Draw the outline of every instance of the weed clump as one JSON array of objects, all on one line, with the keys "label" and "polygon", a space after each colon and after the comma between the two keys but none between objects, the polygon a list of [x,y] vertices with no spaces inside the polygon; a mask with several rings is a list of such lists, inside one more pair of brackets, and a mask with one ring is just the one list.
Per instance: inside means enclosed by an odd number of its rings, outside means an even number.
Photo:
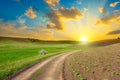
[{"label": "weed clump", "polygon": [[44,50],[39,51],[40,56],[41,55],[45,55],[49,53],[47,51],[43,49]]}]

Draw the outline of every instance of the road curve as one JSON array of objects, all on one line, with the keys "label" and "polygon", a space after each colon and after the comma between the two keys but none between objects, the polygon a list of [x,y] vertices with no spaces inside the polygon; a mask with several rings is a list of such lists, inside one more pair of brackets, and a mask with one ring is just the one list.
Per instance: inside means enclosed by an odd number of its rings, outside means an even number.
[{"label": "road curve", "polygon": [[41,73],[35,80],[63,80],[63,71],[62,73],[63,64],[66,58],[67,57],[72,54],[79,52],[80,51],[76,50],[74,51],[73,51],[57,55],[49,58],[43,61],[38,63],[27,69],[23,71],[22,72],[8,80],[31,80],[31,79],[35,73],[46,65],[48,66],[46,67],[45,68]]}]

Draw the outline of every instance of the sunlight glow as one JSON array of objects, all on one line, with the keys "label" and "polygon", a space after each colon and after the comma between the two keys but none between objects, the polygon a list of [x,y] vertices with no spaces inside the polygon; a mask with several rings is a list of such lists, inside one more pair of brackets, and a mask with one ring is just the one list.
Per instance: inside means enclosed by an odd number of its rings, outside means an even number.
[{"label": "sunlight glow", "polygon": [[89,41],[88,40],[86,37],[82,37],[80,40],[80,41],[85,42]]}]

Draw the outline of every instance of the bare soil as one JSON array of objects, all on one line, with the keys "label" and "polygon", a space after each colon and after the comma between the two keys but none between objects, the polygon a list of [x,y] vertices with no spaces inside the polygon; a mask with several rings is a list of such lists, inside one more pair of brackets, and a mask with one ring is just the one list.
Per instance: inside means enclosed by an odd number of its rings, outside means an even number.
[{"label": "bare soil", "polygon": [[102,47],[87,51],[82,51],[73,55],[72,55],[66,59],[65,63],[63,64],[65,65],[64,68],[64,80],[120,80],[120,43],[111,45],[103,47]]}]

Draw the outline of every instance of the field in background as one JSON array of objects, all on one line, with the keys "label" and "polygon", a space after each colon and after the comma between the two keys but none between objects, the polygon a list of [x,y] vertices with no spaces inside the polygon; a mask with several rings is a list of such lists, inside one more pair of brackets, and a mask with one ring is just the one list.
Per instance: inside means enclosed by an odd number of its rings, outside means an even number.
[{"label": "field in background", "polygon": [[[77,44],[79,43],[73,42],[69,42],[65,41],[59,42],[49,42],[39,41],[41,42],[35,41],[25,41],[21,40],[23,41],[3,40],[1,41],[0,42],[0,80],[2,80],[14,73],[25,67],[42,60],[51,56],[72,50],[80,49],[85,50],[83,49],[88,49],[88,47],[87,46],[83,47],[79,45]],[[49,53],[45,55],[40,55],[39,52],[43,49]]]}]

